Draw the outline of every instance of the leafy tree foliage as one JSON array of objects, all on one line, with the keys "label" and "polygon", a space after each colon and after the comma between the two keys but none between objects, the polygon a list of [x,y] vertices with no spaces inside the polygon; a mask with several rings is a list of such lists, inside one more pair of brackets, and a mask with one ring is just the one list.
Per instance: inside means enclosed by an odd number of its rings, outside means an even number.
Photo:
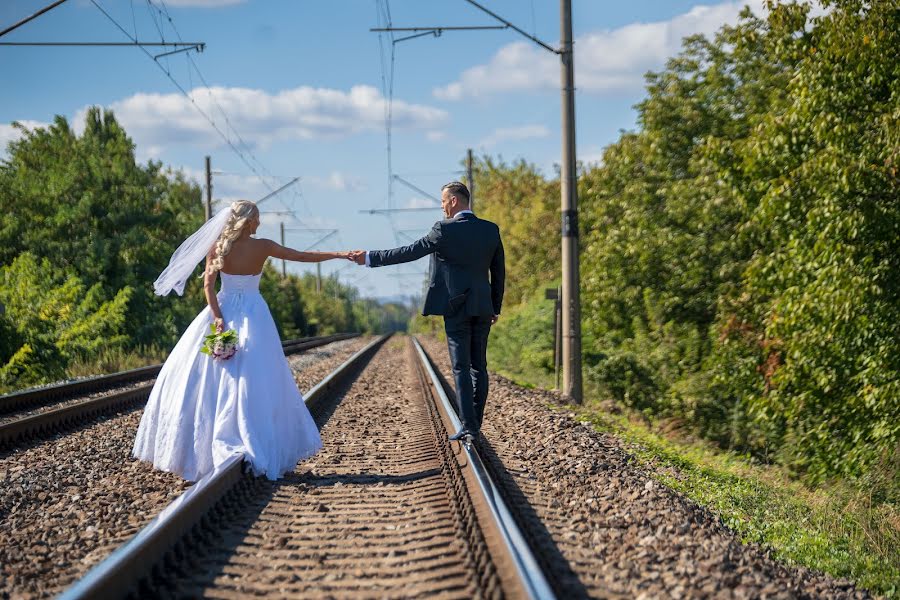
[{"label": "leafy tree foliage", "polygon": [[[48,127],[23,132],[22,138],[9,144],[7,158],[0,162],[0,389],[8,390],[65,376],[68,365],[116,355],[115,351],[149,347],[169,349],[204,304],[201,278],[190,278],[184,296],[155,297],[151,286],[177,245],[203,222],[200,188],[154,161],[141,166],[134,161],[134,145],[111,112],[93,108],[87,112],[84,132],[78,136],[61,116]],[[361,302],[354,289],[327,279],[322,294],[316,294],[314,277],[281,277],[268,265],[261,284],[282,337],[396,327],[405,309]]]},{"label": "leafy tree foliage", "polygon": [[[748,262],[740,292],[727,297],[729,310],[722,317],[737,325],[727,329],[728,339],[756,354],[757,392],[747,394],[735,385],[734,378],[722,377],[724,385],[749,405],[754,415],[772,429],[784,462],[817,472],[851,474],[896,448],[900,437],[900,237],[898,161],[900,156],[900,65],[895,57],[900,53],[900,12],[894,2],[842,1],[813,28],[794,51],[800,61],[788,87],[791,101],[782,112],[768,114],[742,155],[748,173],[762,193],[747,228],[760,249]],[[775,15],[774,24],[793,15],[783,10]],[[751,375],[736,372],[737,383]]]},{"label": "leafy tree foliage", "polygon": [[511,306],[518,304],[534,290],[540,289],[558,279],[558,267],[561,253],[559,239],[560,224],[558,216],[559,182],[547,182],[535,166],[522,161],[509,165],[486,156],[476,162],[473,175],[477,184],[475,192],[475,208],[481,217],[502,224],[503,237],[507,268],[507,288],[504,304]]},{"label": "leafy tree foliage", "polygon": [[110,112],[94,108],[88,110],[83,135],[77,136],[64,118],[58,116],[50,127],[26,132],[21,139],[10,144],[8,158],[0,167],[0,264],[9,264],[24,251],[49,260],[58,271],[75,274],[88,285],[100,284],[103,297],[110,298],[126,286],[134,290],[126,311],[134,343],[172,342],[200,305],[193,292],[200,289],[199,282],[192,282],[183,299],[170,300],[162,312],[150,285],[166,264],[174,246],[198,227],[204,219],[198,186],[187,183],[180,174],[170,176],[157,161],[140,167],[134,160],[134,145]]},{"label": "leafy tree foliage", "polygon": [[62,376],[62,366],[71,360],[92,355],[102,348],[115,348],[124,346],[129,338],[124,334],[126,306],[132,292],[131,288],[126,287],[119,291],[111,301],[103,301],[101,285],[96,283],[88,289],[76,275],[63,276],[47,259],[39,260],[30,253],[23,253],[14,260],[10,266],[0,268],[0,301],[5,309],[3,317],[7,324],[5,328],[10,340],[15,340],[10,357],[0,369],[0,385],[37,383],[47,378]]},{"label": "leafy tree foliage", "polygon": [[[723,28],[711,39],[691,36],[662,72],[647,75],[647,97],[637,105],[639,125],[605,150],[601,165],[580,174],[579,197],[582,216],[582,290],[587,376],[616,399],[650,415],[677,418],[711,440],[779,461],[814,479],[863,474],[879,461],[889,464],[900,443],[900,207],[897,201],[900,137],[900,10],[889,0],[835,0],[825,15],[811,20],[807,4],[773,4],[764,20],[745,10],[737,24]],[[541,315],[539,291],[558,276],[558,182],[545,182],[524,164],[509,166],[483,159],[478,170],[477,209],[500,224],[509,250],[513,314],[494,333],[499,346],[516,348],[511,363],[547,350],[546,338],[532,331],[536,319],[516,319],[516,313]],[[532,307],[513,308],[524,299]]]}]

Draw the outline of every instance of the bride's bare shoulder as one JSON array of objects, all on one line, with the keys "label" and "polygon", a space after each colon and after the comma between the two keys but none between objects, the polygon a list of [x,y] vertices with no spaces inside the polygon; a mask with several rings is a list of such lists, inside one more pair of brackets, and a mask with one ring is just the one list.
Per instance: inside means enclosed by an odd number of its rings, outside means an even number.
[{"label": "bride's bare shoulder", "polygon": [[268,250],[272,248],[277,245],[273,240],[265,238],[252,238],[254,243],[255,247]]},{"label": "bride's bare shoulder", "polygon": [[232,246],[232,252],[229,254],[246,255],[256,255],[268,252],[274,243],[270,240],[263,238],[246,238],[246,239],[235,241]]},{"label": "bride's bare shoulder", "polygon": [[281,246],[274,241],[266,238],[252,238],[253,248],[256,253],[265,254],[270,257]]}]

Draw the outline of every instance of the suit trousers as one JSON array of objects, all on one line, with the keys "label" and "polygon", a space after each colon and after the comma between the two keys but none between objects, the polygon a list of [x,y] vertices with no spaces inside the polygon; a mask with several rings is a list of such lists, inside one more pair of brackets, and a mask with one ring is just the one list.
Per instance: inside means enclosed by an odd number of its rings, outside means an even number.
[{"label": "suit trousers", "polygon": [[444,316],[445,329],[457,395],[458,411],[464,428],[474,433],[479,431],[483,418],[488,392],[488,376],[486,352],[492,317],[457,315]]}]

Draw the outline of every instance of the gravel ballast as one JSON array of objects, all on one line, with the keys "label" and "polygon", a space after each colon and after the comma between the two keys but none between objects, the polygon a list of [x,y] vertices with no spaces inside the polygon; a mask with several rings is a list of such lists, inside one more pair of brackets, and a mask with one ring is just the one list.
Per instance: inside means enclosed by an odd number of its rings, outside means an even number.
[{"label": "gravel ballast", "polygon": [[207,546],[190,549],[191,565],[170,580],[157,583],[163,595],[177,589],[179,596],[217,598],[453,598],[464,599],[484,597],[478,584],[482,572],[466,542],[465,524],[454,507],[437,448],[446,442],[437,435],[412,364],[412,356],[396,338],[380,348],[358,377],[341,393],[321,430],[324,446],[318,454],[297,466],[297,471],[276,482],[259,481],[257,494],[247,503],[236,503]]},{"label": "gravel ballast", "polygon": [[295,379],[300,390],[305,394],[321,380],[373,340],[372,336],[360,336],[308,350],[288,357],[288,361]]},{"label": "gravel ballast", "polygon": [[[500,466],[507,494],[518,499],[520,519],[536,539],[552,538],[558,554],[546,558],[559,582],[557,592],[565,598],[869,598],[868,592],[855,588],[852,583],[778,561],[758,546],[746,545],[710,511],[655,481],[630,455],[626,444],[616,437],[596,431],[577,420],[572,412],[550,408],[561,403],[559,394],[522,388],[502,377],[492,374],[481,447],[489,459]],[[422,338],[422,343],[448,382],[453,382],[446,343]]]},{"label": "gravel ballast", "polygon": [[[128,539],[190,485],[176,475],[155,470],[150,464],[132,459],[131,450],[142,412],[140,407],[102,416],[76,430],[0,454],[0,597],[39,598],[57,594]],[[306,391],[365,344],[366,338],[356,338],[305,351],[288,358],[300,389]]]},{"label": "gravel ballast", "polygon": [[0,425],[4,425],[11,422],[28,417],[60,409],[66,407],[78,404],[82,402],[131,390],[152,383],[152,378],[108,388],[103,390],[79,395],[75,397],[57,401],[50,401],[45,404],[31,408],[22,410],[18,410],[7,414],[0,415]]}]

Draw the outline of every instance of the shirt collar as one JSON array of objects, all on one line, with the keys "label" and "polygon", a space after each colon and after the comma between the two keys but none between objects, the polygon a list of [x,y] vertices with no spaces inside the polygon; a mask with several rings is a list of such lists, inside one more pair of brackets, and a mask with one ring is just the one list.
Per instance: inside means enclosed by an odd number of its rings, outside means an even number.
[{"label": "shirt collar", "polygon": [[454,218],[458,217],[465,214],[470,214],[474,216],[474,212],[473,211],[468,209],[464,209],[464,210],[459,211]]}]

